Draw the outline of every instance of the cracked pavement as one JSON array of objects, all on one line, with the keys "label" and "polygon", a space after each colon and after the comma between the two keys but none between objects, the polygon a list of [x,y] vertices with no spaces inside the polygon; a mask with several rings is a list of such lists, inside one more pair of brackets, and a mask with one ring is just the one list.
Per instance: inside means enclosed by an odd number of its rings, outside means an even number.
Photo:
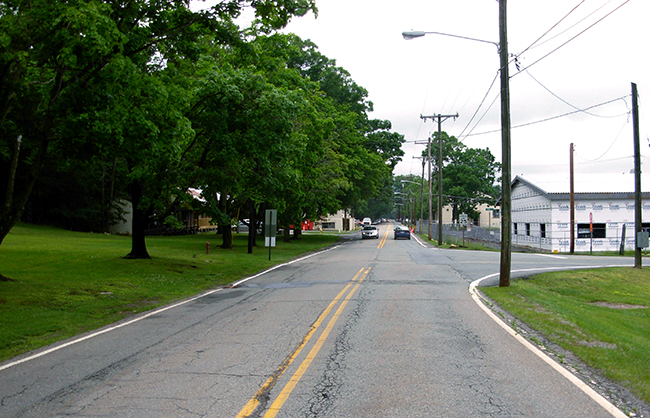
[{"label": "cracked pavement", "polygon": [[[43,356],[0,371],[0,415],[6,417],[235,417],[255,395],[260,402],[249,416],[262,417],[305,360],[325,325],[316,330],[315,322],[360,269],[371,268],[367,278],[360,284],[279,412],[277,417],[611,417],[609,413],[504,331],[482,312],[468,293],[469,282],[499,269],[499,253],[482,253],[424,248],[414,241],[387,241],[384,248],[353,235],[351,240],[333,250],[264,274],[235,288],[224,289]],[[513,269],[527,269],[559,265],[585,265],[585,259],[549,260],[526,254],[513,254]],[[630,395],[591,372],[585,377],[621,400]],[[313,339],[305,337],[315,328]]]}]

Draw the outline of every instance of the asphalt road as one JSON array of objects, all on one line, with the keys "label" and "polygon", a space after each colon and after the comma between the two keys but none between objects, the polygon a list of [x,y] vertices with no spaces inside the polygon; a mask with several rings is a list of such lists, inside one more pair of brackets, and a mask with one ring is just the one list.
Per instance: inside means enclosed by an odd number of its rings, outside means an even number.
[{"label": "asphalt road", "polygon": [[[85,336],[83,341],[72,340],[37,352],[37,358],[25,357],[0,364],[0,417],[401,417],[612,417],[612,413],[511,335],[481,308],[467,291],[472,281],[499,272],[499,253],[432,249],[413,240],[394,241],[388,225],[381,225],[379,240],[360,240],[360,235],[330,250],[270,271],[227,289],[219,289],[168,308],[150,313]],[[513,278],[543,269],[604,265],[633,265],[633,259],[546,256],[514,253],[512,260]]]}]

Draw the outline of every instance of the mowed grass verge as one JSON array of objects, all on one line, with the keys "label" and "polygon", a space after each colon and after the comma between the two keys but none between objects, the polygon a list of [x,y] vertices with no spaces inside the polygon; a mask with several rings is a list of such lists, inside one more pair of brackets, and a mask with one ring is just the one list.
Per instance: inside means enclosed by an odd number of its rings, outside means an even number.
[{"label": "mowed grass verge", "polygon": [[[234,239],[235,248],[231,250],[220,249],[221,237],[213,233],[173,237],[147,237],[147,246],[152,260],[129,260],[122,258],[131,250],[131,237],[74,232],[48,227],[20,224],[13,229],[0,246],[0,273],[12,280],[0,282],[0,361],[78,334],[89,331],[133,315],[246,277],[304,254],[327,247],[340,239],[338,235],[310,234],[290,243],[278,242],[278,246],[273,248],[271,262],[262,237],[252,255],[247,253],[247,234],[236,235]],[[206,242],[210,242],[210,253],[206,255]]]},{"label": "mowed grass verge", "polygon": [[550,341],[574,353],[588,365],[600,371],[604,376],[629,388],[641,399],[650,404],[650,269],[609,268],[603,269],[545,273],[526,279],[512,281],[509,288],[480,288],[486,295],[520,320],[543,334]]}]

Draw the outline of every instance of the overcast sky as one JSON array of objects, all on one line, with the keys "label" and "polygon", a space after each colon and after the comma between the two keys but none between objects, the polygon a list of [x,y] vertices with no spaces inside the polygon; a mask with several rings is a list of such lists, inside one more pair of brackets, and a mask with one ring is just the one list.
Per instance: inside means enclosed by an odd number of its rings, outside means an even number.
[{"label": "overcast sky", "polygon": [[[642,162],[649,166],[650,110],[644,110],[644,92],[650,92],[650,60],[647,43],[650,39],[650,3],[646,0],[510,0],[508,4],[508,51],[518,56],[519,70],[511,63],[512,175],[521,175],[549,191],[568,191],[570,143],[575,143],[576,191],[634,191],[633,150],[631,83],[635,82],[639,89]],[[498,1],[492,0],[317,0],[318,18],[311,14],[293,20],[285,30],[314,42],[322,53],[350,72],[356,83],[367,89],[374,106],[373,118],[391,120],[394,131],[405,134],[404,159],[396,168],[396,174],[421,174],[421,162],[412,158],[425,148],[413,141],[424,141],[438,126],[430,121],[424,123],[419,115],[459,114],[458,118],[444,122],[443,131],[460,138],[468,147],[489,149],[501,161],[499,82],[498,77],[499,58],[496,45],[435,35],[407,41],[401,35],[403,31],[415,30],[440,32],[498,42]],[[593,106],[591,110],[523,127],[517,127]],[[643,175],[643,190],[650,190],[650,176]]]}]

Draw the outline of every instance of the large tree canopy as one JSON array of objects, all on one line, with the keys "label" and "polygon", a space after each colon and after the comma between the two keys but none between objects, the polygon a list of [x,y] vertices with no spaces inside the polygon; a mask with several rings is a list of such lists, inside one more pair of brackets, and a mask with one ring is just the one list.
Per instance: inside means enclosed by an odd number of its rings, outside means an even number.
[{"label": "large tree canopy", "polygon": [[[281,222],[293,224],[341,209],[358,207],[387,189],[394,166],[401,156],[402,135],[392,132],[390,122],[367,117],[372,108],[367,91],[355,83],[349,73],[318,52],[316,46],[293,35],[269,34],[285,25],[289,19],[315,9],[313,0],[226,0],[207,10],[193,13],[188,2],[136,0],[128,3],[82,0],[45,2],[38,1],[27,4],[15,0],[0,4],[0,27],[6,30],[0,40],[0,110],[0,243],[20,217],[44,165],[49,178],[56,180],[85,166],[88,182],[74,182],[98,202],[86,218],[89,223],[94,213],[102,230],[110,222],[117,199],[127,197],[133,205],[133,245],[129,258],[148,258],[144,228],[153,221],[160,226],[187,198],[187,187],[202,187],[206,203],[205,211],[224,227],[246,210],[253,215],[265,206],[279,209]],[[255,9],[256,20],[251,28],[242,32],[232,21],[248,5]],[[228,246],[230,228],[224,228],[224,246]],[[34,199],[45,199],[47,195],[39,192]]]},{"label": "large tree canopy", "polygon": [[[128,2],[71,0],[30,1],[8,0],[0,5],[0,167],[0,243],[19,219],[53,143],[60,141],[67,147],[77,146],[75,139],[83,140],[73,128],[72,120],[84,118],[90,108],[108,106],[113,98],[102,94],[97,85],[105,86],[108,78],[120,84],[118,77],[131,67],[143,78],[137,88],[157,82],[143,79],[154,74],[171,57],[195,58],[198,51],[196,40],[201,33],[209,32],[217,44],[238,44],[238,31],[231,21],[245,6],[254,8],[260,29],[274,29],[284,26],[292,16],[316,10],[313,0],[285,0],[280,2],[267,0],[238,0],[222,1],[210,9],[200,12],[191,12],[189,2],[136,0]],[[152,113],[143,111],[140,128],[155,125],[155,121],[144,120]],[[132,87],[121,84],[127,91]]]},{"label": "large tree canopy", "polygon": [[[482,203],[495,203],[498,197],[499,191],[497,184],[497,176],[501,167],[489,149],[472,148],[468,147],[453,136],[450,137],[447,133],[442,131],[443,147],[443,204],[450,204],[453,208],[453,219],[458,220],[459,214],[464,213],[469,215],[473,218],[477,218],[476,206]],[[433,183],[437,186],[437,174],[433,174]],[[434,143],[437,143],[437,131],[434,135]],[[434,172],[438,171],[434,164]]]}]

